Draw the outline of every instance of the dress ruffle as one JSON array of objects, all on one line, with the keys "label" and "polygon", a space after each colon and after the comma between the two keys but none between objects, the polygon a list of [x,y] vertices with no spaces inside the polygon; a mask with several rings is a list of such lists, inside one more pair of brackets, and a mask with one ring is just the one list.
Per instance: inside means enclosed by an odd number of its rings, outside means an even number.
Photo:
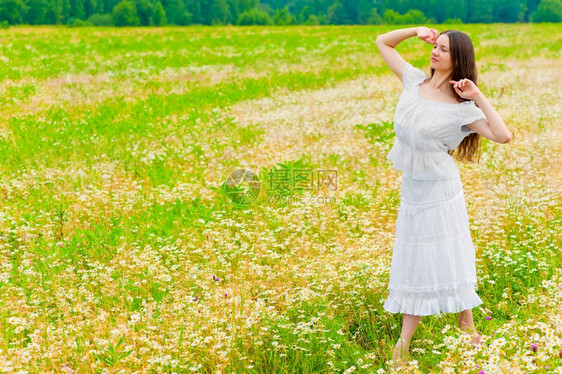
[{"label": "dress ruffle", "polygon": [[484,303],[476,293],[474,283],[468,283],[468,284],[452,286],[447,288],[443,287],[437,291],[429,291],[419,292],[390,289],[389,295],[383,307],[387,311],[393,313],[401,313],[419,316],[435,315],[442,313],[456,313],[479,306]]},{"label": "dress ruffle", "polygon": [[422,180],[451,179],[460,175],[457,164],[451,156],[445,151],[425,151],[420,149],[416,149],[403,143],[397,136],[393,146],[387,155],[387,159],[393,161],[393,169],[401,170],[403,175]]},{"label": "dress ruffle", "polygon": [[458,112],[459,116],[459,122],[461,127],[467,124],[469,124],[481,119],[487,119],[483,111],[478,107],[476,105],[474,101],[469,101],[468,104],[461,107]]}]

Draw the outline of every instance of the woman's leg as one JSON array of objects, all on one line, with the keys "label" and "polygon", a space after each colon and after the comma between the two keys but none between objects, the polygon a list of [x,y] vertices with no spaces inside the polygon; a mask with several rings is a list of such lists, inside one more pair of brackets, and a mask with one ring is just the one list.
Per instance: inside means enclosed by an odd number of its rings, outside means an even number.
[{"label": "woman's leg", "polygon": [[401,332],[401,337],[396,344],[394,348],[393,355],[393,367],[396,368],[404,366],[406,362],[405,360],[405,356],[409,350],[409,345],[411,341],[418,324],[421,320],[421,316],[419,316],[404,314],[403,317],[403,324]]},{"label": "woman's leg", "polygon": [[458,327],[463,330],[468,332],[473,337],[470,343],[474,346],[481,343],[481,337],[476,330],[474,325],[472,312],[471,308],[463,311],[456,315],[458,323]]}]

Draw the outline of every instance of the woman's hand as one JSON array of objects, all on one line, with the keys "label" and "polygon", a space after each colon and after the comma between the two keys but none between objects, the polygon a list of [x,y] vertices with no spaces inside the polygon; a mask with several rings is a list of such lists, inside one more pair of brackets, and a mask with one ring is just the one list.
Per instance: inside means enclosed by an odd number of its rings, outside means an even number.
[{"label": "woman's hand", "polygon": [[435,29],[421,26],[417,28],[417,36],[422,40],[428,43],[433,45],[437,39],[440,33]]},{"label": "woman's hand", "polygon": [[474,101],[481,93],[478,87],[469,79],[462,79],[458,81],[452,80],[448,82],[453,85],[453,87],[458,95],[463,98]]}]

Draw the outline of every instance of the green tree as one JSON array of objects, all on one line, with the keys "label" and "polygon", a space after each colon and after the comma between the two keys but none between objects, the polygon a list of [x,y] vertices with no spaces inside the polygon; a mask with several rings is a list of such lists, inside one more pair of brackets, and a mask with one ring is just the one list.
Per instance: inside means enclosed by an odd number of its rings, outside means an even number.
[{"label": "green tree", "polygon": [[384,22],[388,24],[419,24],[426,23],[427,19],[423,13],[419,10],[415,9],[411,9],[407,11],[404,15],[402,15],[395,11],[391,9],[387,9],[384,14]]},{"label": "green tree", "polygon": [[464,8],[465,1],[461,0],[452,1],[448,0],[431,0],[424,2],[414,3],[402,12],[406,14],[408,10],[413,9],[417,9],[429,17],[435,18],[438,24],[446,19],[451,17],[454,15],[461,16],[457,14]]},{"label": "green tree", "polygon": [[46,0],[29,0],[26,2],[27,12],[23,18],[25,23],[36,25],[46,24],[46,17],[48,6]]},{"label": "green tree", "polygon": [[427,19],[424,14],[420,10],[414,9],[410,9],[402,16],[402,20],[404,24],[422,24],[427,22]]},{"label": "green tree", "polygon": [[[162,2],[167,18],[168,23],[176,25],[188,25],[194,22],[198,22],[198,18],[195,18],[193,13],[187,9],[183,1],[179,0],[167,0]],[[195,5],[193,6],[196,8],[198,7]],[[200,2],[195,2],[198,4]]]},{"label": "green tree", "polygon": [[299,24],[303,24],[308,20],[310,16],[314,14],[314,13],[311,7],[307,5],[305,5],[298,14],[297,17],[297,21]]},{"label": "green tree", "polygon": [[[202,7],[201,0],[171,0],[174,1],[178,1],[181,3],[185,10],[189,15],[189,19],[188,23],[182,23],[185,24],[200,24],[204,23],[203,18],[203,12]],[[164,1],[163,2],[164,7],[168,16],[168,20],[170,23],[179,24],[179,23],[170,21],[170,16],[172,15],[168,10]],[[165,1],[171,1],[167,0]]]},{"label": "green tree", "polygon": [[95,26],[113,26],[112,14],[103,14],[96,13],[89,17],[88,20],[91,23]]},{"label": "green tree", "polygon": [[154,7],[154,9],[152,17],[152,24],[156,26],[162,26],[167,24],[167,18],[165,10],[161,2],[159,0]]},{"label": "green tree", "polygon": [[83,2],[85,17],[86,18],[87,18],[96,13],[96,9],[98,8],[98,5],[96,0],[78,0]]},{"label": "green tree", "polygon": [[129,0],[123,0],[113,8],[113,14],[112,16],[115,26],[134,26],[139,25],[140,22],[135,4]]},{"label": "green tree", "polygon": [[311,14],[308,18],[305,23],[307,25],[319,25],[320,23],[320,22],[317,16],[313,14]]},{"label": "green tree", "polygon": [[511,22],[515,22],[519,19],[520,5],[520,1],[506,0],[495,0],[493,3],[493,11],[494,15],[493,22],[504,22],[506,23]]},{"label": "green tree", "polygon": [[372,8],[370,16],[367,22],[367,24],[383,24],[384,22],[383,18],[381,17],[376,8]]},{"label": "green tree", "polygon": [[401,19],[401,15],[397,12],[392,9],[386,9],[383,15],[383,19],[384,23],[389,24],[397,24],[399,23]]},{"label": "green tree", "polygon": [[70,0],[70,4],[69,17],[80,19],[85,19],[85,15],[84,4],[83,0]]},{"label": "green tree", "polygon": [[[56,0],[49,0],[47,10],[45,16],[45,24],[57,24],[62,22],[63,16],[63,5],[62,1]],[[70,5],[68,2],[69,6],[70,11]]]},{"label": "green tree", "polygon": [[444,21],[443,20],[443,24],[463,24],[464,22],[459,18],[449,18]]},{"label": "green tree", "polygon": [[540,0],[526,0],[525,3],[523,19],[527,22],[531,21],[532,14],[537,10],[539,5],[540,5]]},{"label": "green tree", "polygon": [[343,4],[339,0],[335,0],[337,1],[329,7],[327,11],[327,18],[329,23],[338,25],[345,24],[349,24],[351,23],[345,11]]},{"label": "green tree", "polygon": [[358,22],[361,24],[368,24],[370,19],[372,10],[374,9],[372,3],[373,5],[373,2],[368,0],[359,0],[358,9]]},{"label": "green tree", "polygon": [[237,21],[237,25],[272,25],[273,21],[270,16],[266,12],[259,10],[255,8],[241,12]]},{"label": "green tree", "polygon": [[275,25],[293,25],[297,23],[296,18],[295,16],[291,14],[291,13],[286,6],[284,8],[276,10],[273,17],[273,21]]},{"label": "green tree", "polygon": [[214,0],[211,7],[212,13],[212,24],[227,24],[230,14],[228,5],[225,0]]},{"label": "green tree", "polygon": [[345,19],[345,24],[357,24],[358,22],[358,1],[356,0],[338,0],[341,1],[344,9]]},{"label": "green tree", "polygon": [[11,24],[21,24],[23,21],[23,16],[27,10],[25,5],[22,0],[0,0],[0,21],[6,21]]},{"label": "green tree", "polygon": [[472,4],[472,14],[470,20],[471,22],[480,23],[489,23],[493,21],[492,10],[492,4],[487,0],[475,0]]},{"label": "green tree", "polygon": [[145,26],[152,25],[153,8],[153,4],[148,0],[133,0],[135,5],[137,14],[139,19],[140,25]]},{"label": "green tree", "polygon": [[525,3],[521,3],[518,17],[518,22],[527,22],[528,20],[527,12],[528,8],[526,4]]},{"label": "green tree", "polygon": [[541,0],[541,1],[536,11],[532,14],[531,18],[532,22],[562,22],[562,0]]},{"label": "green tree", "polygon": [[71,27],[89,27],[94,26],[91,22],[86,20],[76,19],[70,18],[67,22],[67,24]]}]

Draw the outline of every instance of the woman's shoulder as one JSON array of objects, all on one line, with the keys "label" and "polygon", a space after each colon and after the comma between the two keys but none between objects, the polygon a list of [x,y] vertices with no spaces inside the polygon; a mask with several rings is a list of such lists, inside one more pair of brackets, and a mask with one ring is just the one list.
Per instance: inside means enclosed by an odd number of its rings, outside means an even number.
[{"label": "woman's shoulder", "polygon": [[410,63],[406,61],[403,73],[403,79],[402,81],[404,86],[411,86],[424,81],[427,77],[424,71],[414,66]]}]

